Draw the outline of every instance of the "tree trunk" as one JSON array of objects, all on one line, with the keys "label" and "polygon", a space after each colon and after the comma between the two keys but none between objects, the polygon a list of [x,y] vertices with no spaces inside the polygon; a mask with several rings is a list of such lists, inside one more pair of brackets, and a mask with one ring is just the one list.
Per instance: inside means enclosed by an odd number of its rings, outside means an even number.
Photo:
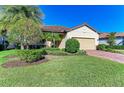
[{"label": "tree trunk", "polygon": [[51,41],[46,41],[46,47],[49,48],[51,47]]},{"label": "tree trunk", "polygon": [[28,50],[29,49],[29,45],[26,45],[26,49]]},{"label": "tree trunk", "polygon": [[53,42],[53,46],[55,49],[56,45],[56,42],[54,38]]},{"label": "tree trunk", "polygon": [[24,50],[24,46],[25,45],[21,44],[21,50]]}]

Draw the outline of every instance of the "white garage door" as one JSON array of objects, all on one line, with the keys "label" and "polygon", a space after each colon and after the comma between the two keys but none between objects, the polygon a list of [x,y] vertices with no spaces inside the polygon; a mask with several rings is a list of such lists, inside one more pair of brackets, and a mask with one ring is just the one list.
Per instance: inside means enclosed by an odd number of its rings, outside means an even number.
[{"label": "white garage door", "polygon": [[80,45],[80,49],[89,50],[95,50],[96,49],[95,40],[94,38],[74,38],[77,39],[79,41]]}]

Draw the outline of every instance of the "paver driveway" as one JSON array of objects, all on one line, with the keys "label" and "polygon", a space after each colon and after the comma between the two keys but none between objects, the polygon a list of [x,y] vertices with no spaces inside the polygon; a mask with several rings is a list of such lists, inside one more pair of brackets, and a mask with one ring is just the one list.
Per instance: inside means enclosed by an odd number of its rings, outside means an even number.
[{"label": "paver driveway", "polygon": [[87,54],[91,56],[94,56],[99,57],[109,59],[117,62],[124,63],[124,55],[123,54],[113,53],[103,51],[95,50],[87,50]]}]

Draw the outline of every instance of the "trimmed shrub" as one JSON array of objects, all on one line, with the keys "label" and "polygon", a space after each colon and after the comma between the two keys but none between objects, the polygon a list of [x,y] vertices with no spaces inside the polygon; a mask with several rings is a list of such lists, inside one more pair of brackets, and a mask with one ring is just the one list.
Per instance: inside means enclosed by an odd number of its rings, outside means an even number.
[{"label": "trimmed shrub", "polygon": [[29,63],[37,61],[44,58],[44,56],[46,53],[46,51],[44,50],[19,50],[17,54],[18,54],[19,57],[22,61],[29,62]]},{"label": "trimmed shrub", "polygon": [[124,45],[116,45],[112,46],[109,46],[110,48],[115,49],[124,49]]},{"label": "trimmed shrub", "polygon": [[111,46],[103,44],[99,44],[97,47],[98,50],[105,50],[109,48],[109,50],[112,49],[124,49],[124,45],[117,45]]},{"label": "trimmed shrub", "polygon": [[109,46],[104,44],[100,44],[97,46],[97,50],[106,50],[108,47]]},{"label": "trimmed shrub", "polygon": [[86,51],[82,50],[77,51],[79,52],[74,53],[70,53],[60,50],[58,51],[47,51],[47,54],[52,55],[61,56],[65,56],[69,55],[67,56],[80,55],[86,55]]},{"label": "trimmed shrub", "polygon": [[58,48],[42,48],[45,50],[52,51],[56,51],[61,49]]},{"label": "trimmed shrub", "polygon": [[67,52],[72,53],[76,53],[79,49],[80,45],[78,41],[78,40],[71,38],[73,39],[69,39],[66,41],[65,50]]},{"label": "trimmed shrub", "polygon": [[60,49],[63,51],[65,51],[65,48]]},{"label": "trimmed shrub", "polygon": [[103,50],[105,51],[112,52],[114,50],[110,48],[106,48],[106,49]]},{"label": "trimmed shrub", "polygon": [[52,55],[60,56],[71,55],[70,53],[60,50],[52,51],[46,50],[47,52],[47,54]]},{"label": "trimmed shrub", "polygon": [[74,54],[76,55],[86,55],[86,51],[84,50],[79,50],[79,51]]},{"label": "trimmed shrub", "polygon": [[86,53],[87,52],[83,50],[79,50],[75,53],[70,53],[65,51],[65,48],[61,49],[57,48],[44,48],[41,50],[45,50],[49,56],[50,55],[63,56],[68,56],[66,55],[70,56],[73,55],[71,56],[76,55],[85,55]]},{"label": "trimmed shrub", "polygon": [[118,51],[114,50],[110,48],[108,48],[103,51],[115,53],[121,53]]},{"label": "trimmed shrub", "polygon": [[99,50],[102,50],[107,52],[118,53],[120,53],[118,51],[114,50],[115,48],[115,46],[111,46],[103,44],[101,44],[97,46],[98,51]]}]

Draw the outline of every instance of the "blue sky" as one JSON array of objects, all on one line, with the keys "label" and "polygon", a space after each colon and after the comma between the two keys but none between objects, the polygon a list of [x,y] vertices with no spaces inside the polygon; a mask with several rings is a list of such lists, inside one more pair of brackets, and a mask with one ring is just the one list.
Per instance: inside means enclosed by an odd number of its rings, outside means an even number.
[{"label": "blue sky", "polygon": [[99,32],[124,32],[124,6],[112,6],[102,5],[104,6],[98,5],[100,6],[96,5],[95,6],[91,5],[88,6],[84,5],[81,6],[77,5],[47,5],[44,5],[40,6],[41,9],[44,14],[44,16],[43,21],[45,25],[56,25],[60,26],[73,27],[84,23],[85,22],[87,23],[94,28]]}]

